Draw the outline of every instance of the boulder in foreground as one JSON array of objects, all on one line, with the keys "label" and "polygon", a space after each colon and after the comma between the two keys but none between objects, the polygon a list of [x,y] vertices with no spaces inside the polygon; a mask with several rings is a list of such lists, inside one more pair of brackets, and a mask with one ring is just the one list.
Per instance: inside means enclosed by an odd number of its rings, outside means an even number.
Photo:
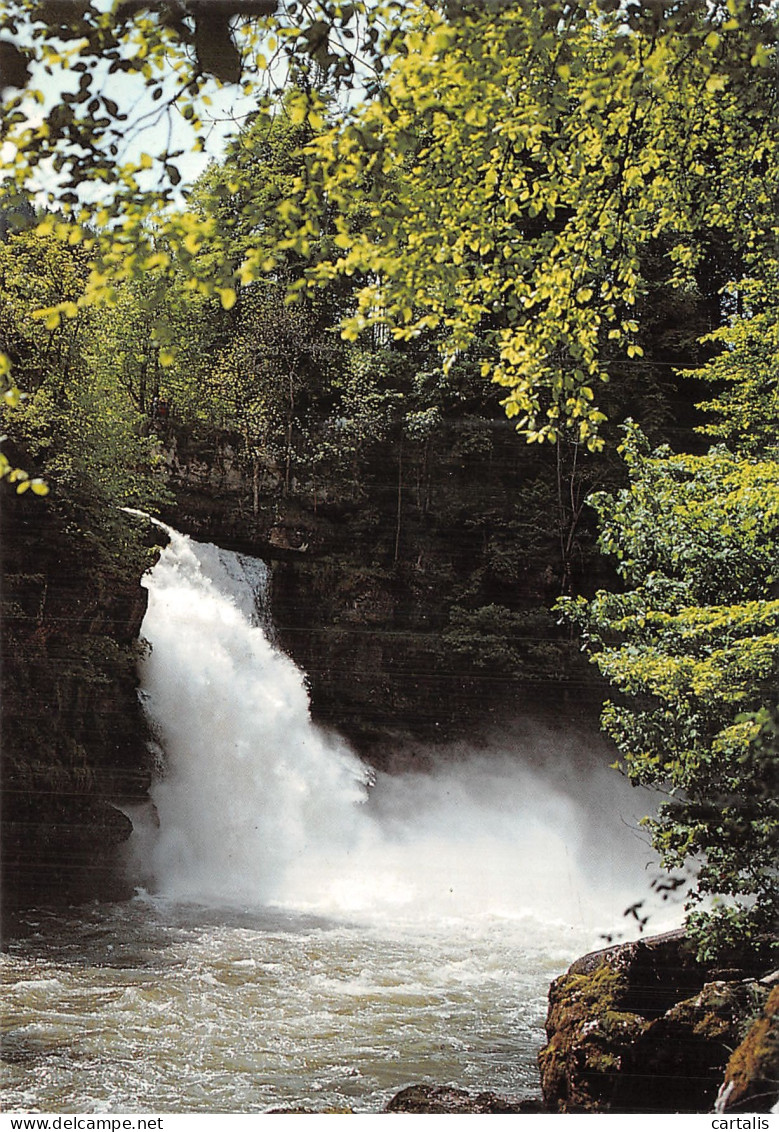
[{"label": "boulder in foreground", "polygon": [[385,1107],[386,1113],[493,1114],[506,1114],[544,1111],[540,1101],[505,1097],[487,1091],[474,1094],[458,1088],[448,1086],[414,1085],[400,1091]]},{"label": "boulder in foreground", "polygon": [[546,1044],[539,1057],[544,1102],[549,1112],[704,1113],[713,1109],[732,1050],[740,1044],[746,1027],[767,1001],[770,986],[758,979],[763,972],[755,962],[734,960],[727,970],[713,970],[696,961],[681,931],[597,951],[576,961],[550,988]]}]

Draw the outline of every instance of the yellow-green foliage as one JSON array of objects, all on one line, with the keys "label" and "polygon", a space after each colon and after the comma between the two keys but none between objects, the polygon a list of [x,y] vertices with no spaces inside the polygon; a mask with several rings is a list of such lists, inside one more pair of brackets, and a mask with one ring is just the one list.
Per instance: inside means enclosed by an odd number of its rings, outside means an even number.
[{"label": "yellow-green foliage", "polygon": [[[13,67],[0,99],[0,128],[8,157],[6,187],[27,195],[40,189],[39,169],[46,169],[50,212],[38,232],[88,250],[94,263],[80,299],[41,304],[41,316],[49,330],[90,304],[115,302],[117,281],[167,272],[174,258],[196,293],[232,310],[243,286],[274,269],[267,238],[247,243],[240,261],[199,254],[215,233],[214,217],[198,209],[172,207],[183,186],[182,156],[206,149],[209,115],[222,85],[235,83],[266,122],[280,109],[274,86],[284,73],[300,79],[281,110],[293,128],[320,135],[300,164],[298,185],[266,206],[286,233],[279,250],[309,257],[327,235],[330,254],[312,265],[315,283],[343,274],[361,279],[359,310],[344,332],[355,336],[366,323],[386,319],[400,339],[443,330],[449,360],[487,332],[484,373],[506,389],[505,410],[530,440],[555,439],[566,430],[591,449],[600,446],[597,389],[609,376],[604,354],[616,347],[631,361],[641,356],[632,308],[642,289],[640,255],[652,241],[665,240],[678,287],[689,287],[702,260],[703,234],[714,230],[748,266],[758,264],[775,242],[776,111],[774,78],[775,28],[768,11],[745,0],[685,0],[683,4],[545,3],[324,2],[282,5],[256,0],[249,18],[229,20],[170,13],[165,5],[46,5],[34,0],[8,0],[0,12],[0,35]],[[364,89],[330,131],[328,102],[311,79],[316,69],[332,83]],[[61,75],[63,92],[43,114],[45,71]]]},{"label": "yellow-green foliage", "polygon": [[[8,237],[0,246],[0,339],[15,358],[14,373],[26,392],[3,405],[3,429],[45,475],[43,479],[12,471],[7,476],[19,492],[27,483],[35,494],[45,494],[51,487],[60,502],[64,495],[87,500],[94,506],[108,504],[149,506],[159,494],[151,442],[142,435],[143,418],[122,384],[122,373],[115,353],[107,348],[111,339],[105,312],[79,308],[89,270],[84,250],[28,230]],[[37,310],[61,303],[74,305],[75,316],[50,323],[34,316]]]},{"label": "yellow-green foliage", "polygon": [[[482,372],[507,390],[504,408],[529,440],[555,439],[566,430],[589,448],[599,447],[597,389],[608,377],[603,353],[617,345],[630,360],[641,356],[631,309],[642,289],[640,254],[652,241],[667,239],[678,287],[690,287],[701,258],[700,234],[714,225],[749,257],[774,247],[776,220],[766,162],[776,146],[770,24],[730,0],[726,7],[687,4],[680,24],[666,6],[523,4],[463,5],[462,19],[446,18],[453,6],[407,4],[403,45],[387,73],[383,93],[312,142],[310,163],[287,210],[292,246],[302,249],[316,231],[317,204],[326,194],[335,228],[332,256],[313,271],[320,283],[340,274],[370,273],[345,333],[356,337],[367,324],[388,318],[400,340],[443,330],[450,360],[488,328],[490,343]],[[362,210],[352,207],[356,192],[362,196]]]},{"label": "yellow-green foliage", "polygon": [[776,422],[779,417],[779,322],[776,315],[777,303],[777,273],[768,262],[758,278],[749,279],[739,288],[731,287],[732,298],[746,309],[746,313],[713,332],[705,341],[725,347],[705,367],[689,372],[690,376],[710,382],[716,391],[714,397],[699,406],[715,416],[697,431],[734,443],[741,451],[755,452],[776,443]]},{"label": "yellow-green foliage", "polygon": [[718,942],[728,947],[774,925],[778,899],[774,849],[779,831],[779,808],[776,797],[777,751],[777,687],[779,683],[779,601],[776,597],[776,570],[779,559],[779,465],[770,455],[739,457],[719,448],[702,457],[677,456],[666,450],[650,454],[638,429],[631,427],[623,448],[631,485],[613,497],[603,494],[591,499],[601,518],[601,547],[614,558],[625,585],[624,592],[599,592],[589,603],[582,598],[560,604],[580,626],[595,662],[621,696],[605,706],[602,724],[621,752],[622,764],[632,782],[661,788],[672,796],[647,823],[664,865],[672,867],[692,862],[698,874],[697,897],[704,894],[729,898],[713,915],[698,912],[690,919],[703,953],[714,954]]}]

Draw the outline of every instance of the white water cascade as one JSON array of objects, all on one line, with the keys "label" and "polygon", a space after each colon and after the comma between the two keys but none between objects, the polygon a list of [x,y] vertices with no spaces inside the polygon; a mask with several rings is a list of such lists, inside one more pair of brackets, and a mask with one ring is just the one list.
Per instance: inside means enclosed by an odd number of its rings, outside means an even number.
[{"label": "white water cascade", "polygon": [[[151,854],[155,890],[173,899],[254,907],[273,905],[337,916],[419,922],[491,916],[568,924],[571,929],[610,928],[635,889],[626,884],[626,846],[599,834],[597,846],[591,838],[613,801],[612,776],[590,770],[566,790],[556,765],[531,770],[523,751],[496,747],[485,753],[451,750],[435,775],[380,776],[372,787],[369,771],[342,741],[325,735],[312,724],[304,678],[293,662],[273,645],[262,611],[267,573],[263,563],[169,532],[171,541],[147,580],[149,605],[142,632],[151,647],[142,669],[146,713],[163,752],[164,772],[152,791],[160,823]],[[627,856],[639,860],[642,848],[627,845]],[[629,842],[630,831],[614,823]]]},{"label": "white water cascade", "polygon": [[197,544],[169,529],[171,542],[148,580],[149,606],[142,632],[152,647],[141,669],[146,713],[163,753],[163,775],[152,791],[161,829],[153,853],[153,870],[161,890],[171,897],[262,905],[283,898],[289,869],[301,859],[316,858],[352,845],[357,831],[359,806],[365,802],[368,773],[344,746],[330,743],[311,725],[304,679],[295,664],[273,646],[262,613],[268,570],[262,562],[209,545]]}]

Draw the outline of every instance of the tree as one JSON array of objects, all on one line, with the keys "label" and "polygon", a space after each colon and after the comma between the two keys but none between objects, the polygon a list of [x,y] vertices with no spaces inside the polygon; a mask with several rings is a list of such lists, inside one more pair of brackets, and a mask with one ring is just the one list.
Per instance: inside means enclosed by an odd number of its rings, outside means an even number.
[{"label": "tree", "polygon": [[[277,12],[277,0],[187,0],[182,4],[159,0],[119,0],[110,7],[89,2],[49,4],[46,0],[11,0],[0,9],[0,134],[3,138],[3,228],[35,198],[51,213],[39,224],[39,233],[72,245],[81,243],[91,256],[92,269],[77,308],[115,302],[117,283],[154,274],[165,277],[173,251],[179,272],[187,268],[195,290],[205,297],[218,296],[226,309],[235,302],[233,264],[210,261],[206,276],[198,272],[197,253],[214,224],[202,214],[171,210],[183,180],[181,162],[188,150],[205,152],[214,123],[208,115],[223,86],[241,83],[241,94],[255,97],[254,114],[272,115],[279,87],[292,72],[299,77],[298,101],[288,112],[298,123],[321,113],[322,103],[308,79],[317,69],[342,88],[353,85],[359,58],[365,82],[383,67],[378,45],[383,14],[399,5],[292,1]],[[22,396],[9,357],[0,341],[0,391],[5,405],[17,405]],[[41,309],[49,322],[73,315],[72,305],[59,302]],[[0,456],[0,477],[29,482],[29,477]]]},{"label": "tree", "polygon": [[[375,321],[389,321],[399,339],[441,327],[450,360],[481,334],[489,339],[482,372],[506,389],[505,410],[529,440],[555,439],[564,432],[592,449],[601,446],[602,413],[595,391],[608,378],[603,357],[609,344],[620,344],[630,359],[641,355],[633,309],[645,285],[640,271],[643,251],[665,240],[675,284],[681,291],[694,285],[695,270],[713,233],[728,246],[736,264],[758,264],[776,240],[775,191],[777,128],[773,25],[766,11],[730,0],[726,5],[511,4],[410,5],[402,44],[379,95],[312,143],[312,165],[299,185],[297,247],[309,231],[315,202],[326,194],[336,231],[337,254],[311,272],[314,280],[327,281],[339,274],[373,273],[346,332],[355,335]],[[367,214],[354,226],[346,203],[360,191]]]},{"label": "tree", "polygon": [[730,287],[731,300],[738,304],[740,311],[732,320],[712,333],[707,341],[723,347],[707,366],[687,371],[687,376],[702,380],[715,387],[714,399],[701,403],[700,408],[715,416],[698,430],[726,441],[742,452],[757,453],[776,446],[779,420],[779,297],[777,290],[777,265],[775,260],[764,265],[763,278],[743,281],[741,287]]},{"label": "tree", "polygon": [[329,370],[338,351],[338,342],[317,324],[316,312],[309,304],[290,307],[285,304],[283,287],[271,284],[265,287],[256,287],[244,296],[238,322],[230,339],[215,359],[204,390],[221,417],[222,426],[239,434],[253,473],[255,516],[259,507],[259,478],[262,465],[279,467],[283,494],[289,493],[294,466],[299,455],[295,434],[305,432],[305,419],[312,404],[328,385]]},{"label": "tree", "polygon": [[[160,495],[163,486],[154,473],[154,458],[150,442],[142,434],[143,417],[127,395],[94,339],[99,313],[77,306],[90,271],[82,246],[68,246],[30,231],[11,236],[0,247],[0,334],[28,394],[4,410],[7,438],[44,477],[17,479],[17,489],[28,482],[35,494],[45,494],[49,485],[58,487],[57,498],[48,501],[48,505],[67,512],[68,506],[99,510],[107,505],[151,505]],[[72,306],[77,313],[71,318],[52,320],[31,318],[29,314],[53,301]]]},{"label": "tree", "polygon": [[[602,415],[594,391],[605,374],[600,348],[610,337],[638,357],[632,306],[642,286],[638,257],[645,239],[668,234],[679,286],[688,284],[704,230],[720,231],[739,253],[756,261],[774,232],[775,90],[771,68],[775,38],[770,12],[747,0],[685,0],[681,3],[504,3],[291,3],[274,15],[264,0],[234,0],[219,11],[206,0],[174,6],[155,0],[121,3],[108,12],[90,4],[52,7],[38,0],[13,0],[0,14],[0,32],[12,60],[1,110],[13,183],[29,194],[39,172],[51,173],[51,200],[65,215],[44,221],[44,230],[87,245],[95,266],[79,305],[112,300],[116,280],[166,270],[171,252],[201,293],[236,301],[232,264],[196,262],[198,250],[214,228],[210,217],[169,209],[182,178],[175,129],[164,144],[125,146],[143,123],[159,126],[179,115],[192,126],[192,145],[206,146],[208,102],[217,84],[237,81],[265,116],[274,111],[273,87],[292,71],[301,80],[285,111],[294,125],[322,126],[327,106],[312,77],[317,69],[336,84],[363,88],[364,100],[345,121],[314,145],[299,191],[299,207],[283,202],[292,246],[304,254],[321,230],[323,193],[338,215],[334,239],[343,254],[315,267],[314,276],[372,272],[352,333],[366,322],[387,318],[402,337],[439,325],[446,330],[451,355],[488,327],[491,341],[484,372],[507,389],[506,410],[530,439],[555,438],[564,429],[594,448]],[[47,103],[36,77],[48,68],[70,79],[40,124],[31,113]],[[266,251],[249,248],[238,275],[245,283],[268,271]],[[358,224],[348,204],[359,186],[365,208]],[[208,45],[209,30],[223,50],[223,66]],[[128,110],[141,92],[143,112],[132,122]],[[237,14],[229,33],[224,28],[227,9]],[[69,312],[55,305],[46,317]]]},{"label": "tree", "polygon": [[623,491],[590,498],[600,518],[602,550],[614,559],[625,591],[599,591],[590,602],[581,597],[561,600],[559,607],[581,630],[585,646],[618,695],[604,706],[602,725],[621,753],[620,765],[633,783],[659,788],[667,795],[656,816],[644,819],[663,865],[670,869],[692,863],[698,876],[687,909],[712,896],[715,908],[694,911],[687,923],[702,952],[712,955],[735,942],[752,942],[775,927],[779,904],[779,873],[774,855],[779,828],[777,793],[776,692],[779,675],[779,605],[775,567],[779,550],[779,464],[774,459],[736,456],[719,447],[702,456],[675,455],[667,448],[651,453],[639,429],[631,424],[621,449],[631,482]]},{"label": "tree", "polygon": [[[84,895],[99,877],[105,893],[115,847],[127,835],[129,822],[114,806],[144,795],[150,773],[135,690],[139,627],[144,605],[138,580],[155,559],[145,528],[122,512],[121,506],[153,508],[164,495],[151,442],[142,435],[144,420],[101,355],[100,313],[86,308],[52,326],[30,317],[30,311],[56,300],[77,304],[89,271],[83,249],[27,232],[10,236],[0,247],[0,329],[28,395],[3,413],[11,459],[45,476],[46,498],[38,501],[0,485],[3,558],[2,614],[5,648],[3,669],[2,848],[5,865],[4,897],[12,901],[66,893]],[[32,493],[43,482],[32,478]]]}]

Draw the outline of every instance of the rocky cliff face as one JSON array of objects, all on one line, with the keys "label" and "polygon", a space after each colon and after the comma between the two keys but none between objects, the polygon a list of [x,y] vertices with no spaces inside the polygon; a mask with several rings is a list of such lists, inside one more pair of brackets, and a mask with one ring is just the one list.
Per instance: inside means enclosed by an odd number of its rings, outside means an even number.
[{"label": "rocky cliff face", "polygon": [[2,507],[4,664],[3,669],[3,898],[6,909],[27,903],[119,894],[115,855],[132,828],[121,807],[143,796],[150,779],[149,757],[136,692],[137,639],[147,600],[139,578],[150,559],[130,519],[119,513],[100,516],[101,530],[86,515],[58,510],[56,503],[8,493]]},{"label": "rocky cliff face", "polygon": [[[382,450],[354,482],[288,482],[273,466],[247,468],[229,435],[203,440],[173,426],[159,442],[173,501],[162,518],[198,538],[262,557],[272,563],[272,606],[279,642],[308,675],[314,718],[343,732],[374,765],[390,770],[418,763],[425,747],[526,710],[595,715],[591,671],[545,609],[557,586],[552,562],[556,533],[546,514],[540,527],[521,509],[514,485],[533,471],[528,455],[501,419],[487,450],[464,444],[463,436],[443,430],[435,442]],[[151,771],[136,695],[137,636],[146,604],[139,577],[151,563],[129,518],[91,499],[17,496],[9,488],[3,506],[5,632],[8,655],[4,670],[5,895],[8,902],[114,891],[113,861],[130,826],[120,807],[143,796]]]},{"label": "rocky cliff face", "polygon": [[249,553],[272,562],[272,608],[279,643],[308,675],[315,718],[347,735],[364,755],[389,770],[395,767],[398,732],[408,753],[410,737],[430,742],[452,738],[526,709],[558,715],[562,704],[573,724],[581,714],[593,723],[597,715],[596,675],[547,609],[557,590],[554,518],[547,513],[533,535],[513,488],[529,457],[502,428],[488,456],[459,456],[453,441],[437,457],[405,448],[399,492],[397,452],[390,446],[352,495],[324,484],[294,481],[286,492],[281,475],[266,467],[256,479],[243,466],[229,438],[207,444],[173,428],[166,438],[165,458],[176,503],[162,516],[172,525],[197,538]]}]

